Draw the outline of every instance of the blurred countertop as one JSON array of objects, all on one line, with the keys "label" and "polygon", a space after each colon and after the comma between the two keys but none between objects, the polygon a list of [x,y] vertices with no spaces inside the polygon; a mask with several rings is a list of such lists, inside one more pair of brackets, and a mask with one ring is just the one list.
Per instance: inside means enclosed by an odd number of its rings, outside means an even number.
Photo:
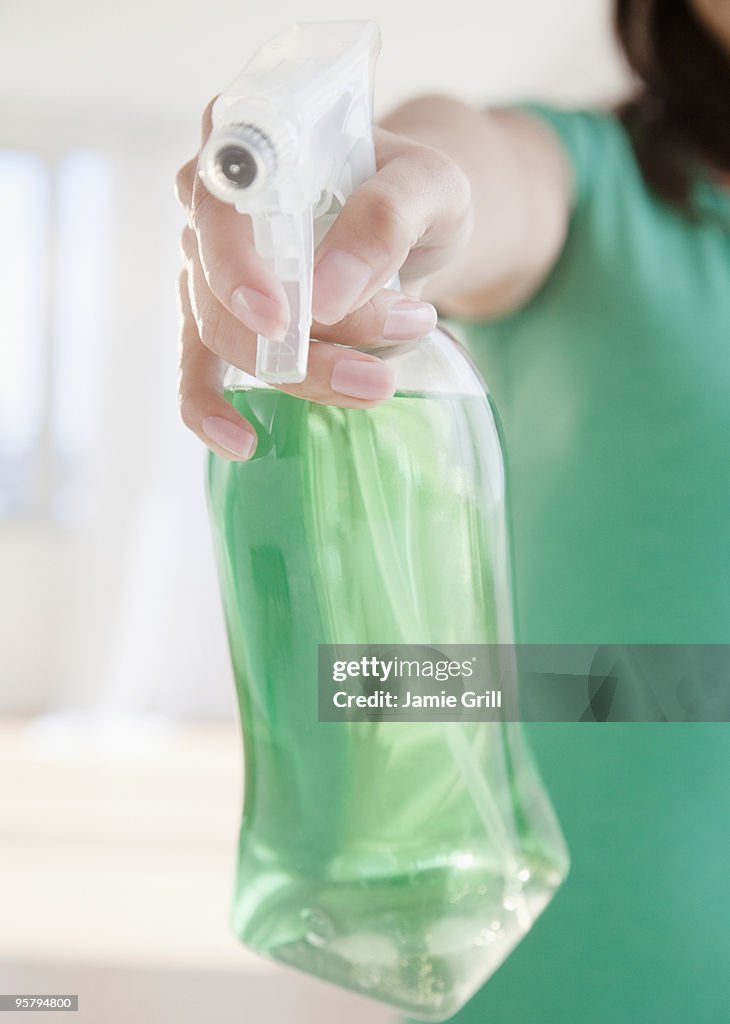
[{"label": "blurred countertop", "polygon": [[242,796],[242,753],[237,724],[183,725],[153,718],[63,712],[34,719],[0,719],[0,991],[19,993],[79,993],[79,1011],[68,1015],[77,1024],[202,1024],[212,1019],[219,1024],[240,1024],[241,1019],[271,1024],[394,1024],[396,1016],[383,1006],[254,955],[238,942],[228,924]]},{"label": "blurred countertop", "polygon": [[30,720],[0,720],[0,957],[91,962],[267,970],[277,969],[241,946],[228,928],[228,919],[242,791],[242,759],[236,725],[177,725],[163,721],[113,716],[61,714]]}]

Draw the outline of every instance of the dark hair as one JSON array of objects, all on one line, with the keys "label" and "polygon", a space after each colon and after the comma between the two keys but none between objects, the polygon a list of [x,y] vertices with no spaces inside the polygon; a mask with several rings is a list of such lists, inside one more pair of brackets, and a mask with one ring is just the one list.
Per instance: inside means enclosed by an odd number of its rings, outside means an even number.
[{"label": "dark hair", "polygon": [[730,170],[730,61],[720,45],[694,14],[688,0],[616,0],[615,23],[618,37],[630,65],[643,82],[638,93],[620,108],[619,113],[634,147],[637,160],[646,184],[664,200],[688,213],[692,213],[692,182],[699,170]]}]

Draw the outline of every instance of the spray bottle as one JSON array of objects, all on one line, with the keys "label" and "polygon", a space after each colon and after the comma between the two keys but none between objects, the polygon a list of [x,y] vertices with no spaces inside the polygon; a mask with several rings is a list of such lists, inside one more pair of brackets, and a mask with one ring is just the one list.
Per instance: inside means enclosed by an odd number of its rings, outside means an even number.
[{"label": "spray bottle", "polygon": [[372,409],[344,409],[303,401],[270,386],[304,379],[310,339],[313,251],[351,192],[375,172],[372,121],[373,66],[379,49],[379,30],[370,22],[299,23],[262,48],[213,107],[211,135],[200,157],[200,174],[211,193],[252,218],[255,247],[283,283],[291,306],[290,328],[284,342],[258,338],[256,379],[231,369],[225,395],[256,429],[259,443],[250,462],[231,462],[209,455],[209,505],[243,734],[245,787],[231,923],[238,937],[253,950],[423,1019],[442,1022],[460,1009],[526,934],[565,876],[569,862],[562,835],[517,722],[318,721],[318,644],[390,645],[512,644],[513,630],[501,447],[495,417],[484,384],[464,350],[444,331],[378,351],[396,370],[396,397]]}]

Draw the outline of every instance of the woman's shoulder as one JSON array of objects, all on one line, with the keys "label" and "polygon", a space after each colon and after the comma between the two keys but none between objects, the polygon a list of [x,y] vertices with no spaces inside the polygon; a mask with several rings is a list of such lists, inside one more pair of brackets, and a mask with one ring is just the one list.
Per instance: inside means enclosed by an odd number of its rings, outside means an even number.
[{"label": "woman's shoulder", "polygon": [[641,188],[641,178],[630,141],[620,118],[614,110],[580,107],[562,107],[539,102],[524,102],[517,107],[523,112],[539,119],[556,135],[566,155],[571,168],[573,180],[574,205],[578,207],[586,202],[601,183],[608,184],[619,180],[623,189],[632,182]]},{"label": "woman's shoulder", "polygon": [[561,134],[565,133],[572,134],[576,132],[589,133],[598,136],[614,133],[621,130],[620,119],[614,110],[597,107],[555,105],[545,102],[528,100],[518,104],[516,108],[533,115],[545,121]]},{"label": "woman's shoulder", "polygon": [[573,211],[587,210],[591,203],[603,206],[611,204],[650,215],[654,222],[666,222],[690,231],[701,224],[714,231],[718,226],[726,235],[730,220],[730,193],[698,171],[692,186],[694,217],[689,218],[656,195],[644,178],[628,131],[621,116],[615,110],[583,107],[562,107],[539,102],[525,102],[514,108],[540,120],[557,138],[567,157],[573,177]]}]

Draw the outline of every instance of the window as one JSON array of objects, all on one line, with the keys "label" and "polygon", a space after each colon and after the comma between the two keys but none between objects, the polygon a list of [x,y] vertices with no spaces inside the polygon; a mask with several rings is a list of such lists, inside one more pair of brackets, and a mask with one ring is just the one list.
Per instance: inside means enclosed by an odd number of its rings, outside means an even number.
[{"label": "window", "polygon": [[65,152],[55,160],[29,151],[0,150],[0,221],[4,238],[0,255],[0,308],[3,312],[0,330],[0,516],[4,519],[49,519],[70,528],[86,521],[94,506],[89,460],[91,438],[103,398],[99,388],[107,288],[111,271],[111,217],[113,206],[113,175],[109,159],[91,149]]}]

